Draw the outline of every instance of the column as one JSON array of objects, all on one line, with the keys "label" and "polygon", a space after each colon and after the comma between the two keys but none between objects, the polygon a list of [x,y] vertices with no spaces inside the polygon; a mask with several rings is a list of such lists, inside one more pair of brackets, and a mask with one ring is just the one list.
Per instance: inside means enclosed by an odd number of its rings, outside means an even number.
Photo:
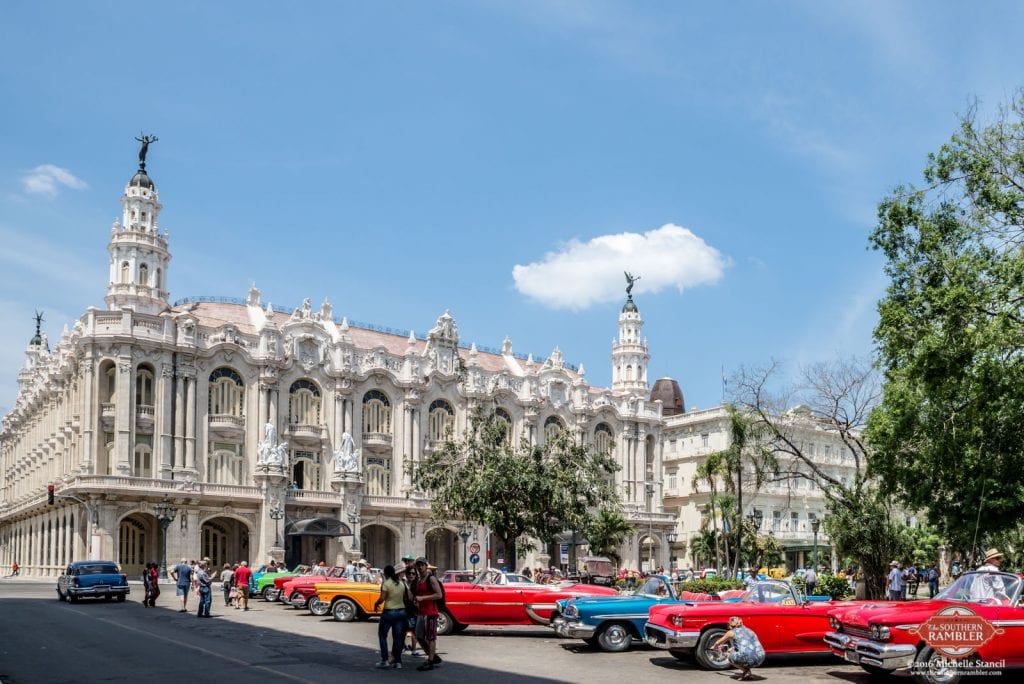
[{"label": "column", "polygon": [[162,363],[158,390],[160,399],[160,408],[155,417],[156,423],[154,431],[158,436],[159,443],[154,446],[158,449],[159,469],[159,478],[170,479],[174,464],[173,421],[174,396],[173,391],[173,368],[170,363]]},{"label": "column", "polygon": [[179,370],[176,374],[174,383],[175,387],[174,408],[174,454],[172,462],[173,471],[180,471],[185,467],[184,454],[184,434],[185,408],[184,385],[185,379]]},{"label": "column", "polygon": [[262,432],[267,421],[268,411],[268,404],[267,397],[268,389],[261,383],[257,383],[258,405],[258,423],[260,439],[262,438]]},{"label": "column", "polygon": [[115,456],[116,472],[123,475],[131,474],[131,457],[132,447],[131,443],[133,403],[134,394],[133,390],[134,380],[133,363],[130,356],[121,356],[117,361],[116,411],[115,416]]},{"label": "column", "polygon": [[79,468],[82,473],[89,473],[93,472],[95,437],[97,422],[95,400],[95,385],[94,362],[88,353],[82,363],[82,371],[81,380],[83,387],[80,414],[80,421],[83,437],[81,460]]},{"label": "column", "polygon": [[195,457],[196,437],[196,379],[194,375],[186,378],[185,390],[186,388],[185,443],[186,466],[189,470],[196,471]]}]

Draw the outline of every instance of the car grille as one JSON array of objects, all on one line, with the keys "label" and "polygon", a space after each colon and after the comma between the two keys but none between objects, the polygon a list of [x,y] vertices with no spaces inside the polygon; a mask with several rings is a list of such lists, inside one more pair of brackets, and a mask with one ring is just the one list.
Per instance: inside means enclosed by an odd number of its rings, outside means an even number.
[{"label": "car grille", "polygon": [[852,636],[870,639],[873,637],[872,636],[869,628],[844,624],[843,627],[843,632]]}]

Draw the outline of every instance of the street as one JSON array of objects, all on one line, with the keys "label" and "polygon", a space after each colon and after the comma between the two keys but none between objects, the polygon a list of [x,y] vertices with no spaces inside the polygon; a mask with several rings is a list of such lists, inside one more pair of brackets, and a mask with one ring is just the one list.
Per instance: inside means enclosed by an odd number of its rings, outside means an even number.
[{"label": "street", "polygon": [[[371,681],[400,678],[421,681],[466,681],[507,682],[544,681],[575,682],[678,682],[681,676],[692,682],[731,682],[731,673],[703,671],[643,645],[621,655],[594,651],[579,641],[557,639],[544,627],[471,628],[462,634],[439,639],[443,665],[431,672],[416,672],[415,667],[423,660],[406,656],[404,671],[377,671],[376,621],[344,623],[256,600],[248,613],[224,607],[220,593],[214,592],[214,619],[204,620],[177,612],[173,587],[164,587],[156,609],[144,609],[140,602],[141,586],[134,584],[128,603],[85,601],[72,605],[56,601],[53,583],[0,579],[0,684],[166,681],[211,682],[243,681],[256,682]],[[868,675],[829,656],[772,660],[755,672],[761,679],[776,682],[869,682]]]}]

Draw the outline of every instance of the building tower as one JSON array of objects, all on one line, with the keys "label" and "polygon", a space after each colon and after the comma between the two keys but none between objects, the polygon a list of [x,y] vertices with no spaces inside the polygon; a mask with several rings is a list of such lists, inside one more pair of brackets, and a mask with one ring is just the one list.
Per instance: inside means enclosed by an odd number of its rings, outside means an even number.
[{"label": "building tower", "polygon": [[618,319],[619,338],[612,345],[612,387],[614,391],[648,394],[649,388],[647,378],[649,355],[646,340],[641,338],[643,321],[630,292]]},{"label": "building tower", "polygon": [[140,313],[157,314],[168,308],[167,269],[170,258],[167,233],[159,235],[157,219],[161,208],[158,193],[152,180],[147,174],[145,159],[149,144],[156,141],[155,136],[144,136],[138,140],[143,143],[139,155],[139,169],[126,186],[121,202],[123,210],[122,220],[114,220],[108,250],[110,257],[110,271],[105,302],[110,310],[128,308]]}]

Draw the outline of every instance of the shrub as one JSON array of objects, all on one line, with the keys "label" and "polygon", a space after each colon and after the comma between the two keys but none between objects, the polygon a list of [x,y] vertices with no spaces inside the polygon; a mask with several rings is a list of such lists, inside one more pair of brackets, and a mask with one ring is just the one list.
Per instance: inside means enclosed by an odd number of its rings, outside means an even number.
[{"label": "shrub", "polygon": [[851,591],[848,582],[843,578],[833,575],[823,575],[819,577],[815,590],[816,594],[821,595],[828,595],[834,600],[842,600],[847,598],[851,595]]},{"label": "shrub", "polygon": [[737,580],[717,579],[694,580],[676,584],[677,593],[685,591],[696,593],[701,593],[712,594],[731,589],[743,589],[743,582]]}]

